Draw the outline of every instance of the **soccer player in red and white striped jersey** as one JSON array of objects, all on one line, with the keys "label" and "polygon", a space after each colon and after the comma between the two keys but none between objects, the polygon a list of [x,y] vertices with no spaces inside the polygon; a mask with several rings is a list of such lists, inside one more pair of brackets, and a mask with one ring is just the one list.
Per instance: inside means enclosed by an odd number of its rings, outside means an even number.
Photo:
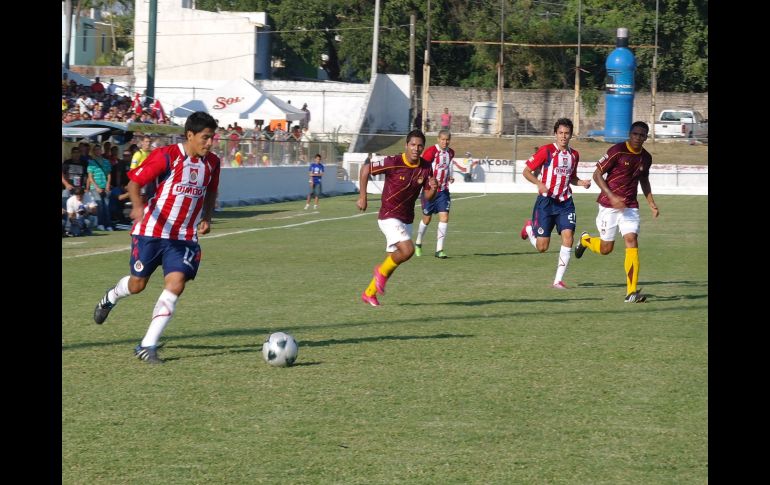
[{"label": "soccer player in red and white striped jersey", "polygon": [[[577,177],[577,168],[580,154],[569,146],[573,131],[573,122],[566,118],[561,118],[554,123],[555,143],[544,146],[528,159],[522,174],[529,181],[537,186],[538,194],[533,211],[532,219],[527,220],[521,232],[522,239],[527,240],[541,253],[548,249],[552,231],[555,225],[562,240],[556,274],[552,287],[558,289],[566,289],[563,279],[571,257],[573,238],[576,225],[576,214],[570,184],[584,186],[587,190],[591,184],[591,180],[582,180]],[[540,171],[539,178],[534,172]]]},{"label": "soccer player in red and white striped jersey", "polygon": [[[164,362],[157,356],[158,340],[173,316],[177,300],[184,290],[187,281],[195,278],[200,264],[201,252],[197,235],[209,232],[218,189],[220,166],[220,159],[211,152],[217,122],[206,112],[197,112],[190,115],[185,124],[186,142],[155,149],[141,165],[128,173],[129,181],[127,188],[132,204],[131,218],[135,222],[131,234],[130,275],[122,278],[114,287],[109,289],[93,311],[96,324],[102,324],[120,299],[143,291],[150,277],[158,267],[162,265],[164,276],[164,288],[154,308],[150,325],[144,338],[135,349],[135,355],[141,360],[151,363]],[[139,189],[152,182],[157,182],[157,190],[145,208]]]},{"label": "soccer player in red and white striped jersey", "polygon": [[438,134],[437,143],[424,151],[421,158],[431,163],[432,172],[438,183],[437,193],[433,200],[427,200],[421,197],[421,204],[423,215],[419,225],[415,241],[415,253],[418,257],[422,255],[422,240],[433,214],[439,214],[435,257],[442,259],[448,258],[443,249],[448,226],[449,212],[451,204],[451,196],[449,190],[449,183],[454,183],[453,170],[453,161],[455,153],[453,149],[449,147],[451,136],[450,131],[442,129]]}]

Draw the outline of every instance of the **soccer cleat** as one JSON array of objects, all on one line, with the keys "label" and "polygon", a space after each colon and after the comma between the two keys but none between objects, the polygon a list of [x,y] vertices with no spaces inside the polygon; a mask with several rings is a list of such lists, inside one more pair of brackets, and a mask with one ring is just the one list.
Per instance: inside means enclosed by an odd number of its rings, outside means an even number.
[{"label": "soccer cleat", "polygon": [[640,289],[627,295],[624,301],[626,303],[642,303],[646,301],[647,295],[642,294]]},{"label": "soccer cleat", "polygon": [[529,236],[528,235],[526,229],[527,227],[532,225],[532,221],[528,218],[525,222],[525,224],[522,229],[520,235],[522,240],[527,240]]},{"label": "soccer cleat", "polygon": [[366,295],[366,292],[363,292],[361,296],[362,301],[371,305],[375,307],[380,306],[380,304],[376,296],[376,294],[371,296]]},{"label": "soccer cleat", "polygon": [[447,259],[448,257],[444,251],[442,250],[438,251],[433,255],[437,258],[442,259]]},{"label": "soccer cleat", "polygon": [[313,208],[314,210],[318,208],[318,205],[314,205]]},{"label": "soccer cleat", "polygon": [[307,204],[304,206],[304,210],[308,210],[309,208],[309,204]]},{"label": "soccer cleat", "polygon": [[378,293],[383,294],[385,293],[385,287],[387,283],[388,277],[381,274],[379,270],[380,266],[378,265],[374,267],[373,275],[375,280],[376,290]]},{"label": "soccer cleat", "polygon": [[422,253],[422,251],[421,244],[415,244],[415,254],[417,257],[421,257]]},{"label": "soccer cleat", "polygon": [[134,353],[137,358],[148,363],[153,364],[161,364],[165,362],[158,357],[157,350],[159,346],[142,347],[141,343],[135,347]]},{"label": "soccer cleat", "polygon": [[96,324],[102,324],[107,318],[111,310],[115,305],[108,300],[108,294],[113,288],[109,288],[103,297],[96,306],[94,310],[94,315],[93,317]]},{"label": "soccer cleat", "polygon": [[553,284],[552,287],[556,289],[569,289],[563,281],[560,281]]},{"label": "soccer cleat", "polygon": [[587,231],[583,231],[575,248],[575,258],[580,259],[583,255],[586,249],[586,246],[583,246],[582,241],[583,237],[589,234],[588,233]]}]

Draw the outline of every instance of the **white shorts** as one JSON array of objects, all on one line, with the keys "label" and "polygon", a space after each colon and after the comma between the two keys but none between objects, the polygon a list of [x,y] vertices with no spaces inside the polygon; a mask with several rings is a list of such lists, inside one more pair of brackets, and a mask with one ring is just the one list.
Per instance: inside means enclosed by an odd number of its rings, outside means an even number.
[{"label": "white shorts", "polygon": [[618,228],[623,236],[629,233],[639,234],[640,225],[639,208],[631,208],[619,209],[609,208],[599,205],[599,211],[595,221],[600,234],[600,239],[604,241],[614,241]]},{"label": "white shorts", "polygon": [[391,218],[382,220],[378,219],[378,224],[382,232],[386,238],[386,252],[393,252],[397,249],[396,244],[402,241],[411,240],[412,224],[407,224],[395,218]]}]

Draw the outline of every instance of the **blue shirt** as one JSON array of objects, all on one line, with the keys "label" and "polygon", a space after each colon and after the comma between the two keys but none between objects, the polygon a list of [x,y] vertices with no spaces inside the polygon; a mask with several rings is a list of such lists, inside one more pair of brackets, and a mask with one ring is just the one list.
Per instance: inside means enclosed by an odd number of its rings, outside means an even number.
[{"label": "blue shirt", "polygon": [[321,183],[321,177],[324,172],[324,165],[321,163],[311,163],[309,169],[310,174],[312,175],[313,184],[317,184]]}]

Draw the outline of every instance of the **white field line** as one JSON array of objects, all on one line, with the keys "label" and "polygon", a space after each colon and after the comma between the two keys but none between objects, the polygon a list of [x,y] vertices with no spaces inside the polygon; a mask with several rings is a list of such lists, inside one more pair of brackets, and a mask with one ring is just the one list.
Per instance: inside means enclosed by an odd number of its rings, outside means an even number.
[{"label": "white field line", "polygon": [[[354,215],[332,218],[319,219],[280,226],[247,229],[224,233],[202,236],[198,239],[201,241],[216,238],[253,232],[269,230],[284,229],[323,222],[350,219],[375,214],[379,212],[373,211]],[[130,246],[120,248],[98,251],[70,256],[62,256],[62,259],[69,259],[107,254],[130,250]],[[272,220],[286,219],[305,216],[313,213],[313,212],[273,219]],[[484,196],[486,194],[455,198],[452,201],[459,200],[470,199]]]}]

